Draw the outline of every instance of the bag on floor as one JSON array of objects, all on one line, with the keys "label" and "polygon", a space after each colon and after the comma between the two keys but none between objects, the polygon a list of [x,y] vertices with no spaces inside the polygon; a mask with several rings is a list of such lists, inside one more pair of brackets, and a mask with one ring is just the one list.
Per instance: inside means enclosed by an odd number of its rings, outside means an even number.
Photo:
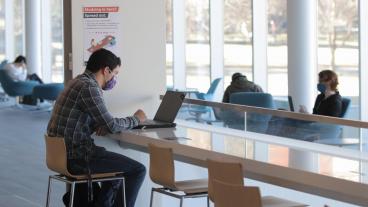
[{"label": "bag on floor", "polygon": [[35,98],[31,95],[26,95],[28,96],[23,96],[23,97],[20,102],[22,104],[31,105],[35,105],[33,106],[37,105],[37,98]]}]

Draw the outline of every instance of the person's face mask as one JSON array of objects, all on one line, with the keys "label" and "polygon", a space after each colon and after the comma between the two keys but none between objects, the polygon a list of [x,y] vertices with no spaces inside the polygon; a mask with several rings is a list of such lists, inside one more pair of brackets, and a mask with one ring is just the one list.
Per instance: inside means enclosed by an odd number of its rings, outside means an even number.
[{"label": "person's face mask", "polygon": [[324,93],[326,90],[326,85],[322,83],[318,83],[317,86],[317,90],[322,93]]},{"label": "person's face mask", "polygon": [[110,80],[106,81],[106,82],[103,88],[101,89],[104,90],[105,90],[105,91],[113,89],[116,84],[117,83],[115,73],[114,75],[113,71],[110,71],[112,70],[108,68],[109,73],[112,74],[112,78]]},{"label": "person's face mask", "polygon": [[110,80],[106,82],[104,87],[102,89],[106,91],[109,90],[113,89],[117,82],[115,76],[113,76]]}]

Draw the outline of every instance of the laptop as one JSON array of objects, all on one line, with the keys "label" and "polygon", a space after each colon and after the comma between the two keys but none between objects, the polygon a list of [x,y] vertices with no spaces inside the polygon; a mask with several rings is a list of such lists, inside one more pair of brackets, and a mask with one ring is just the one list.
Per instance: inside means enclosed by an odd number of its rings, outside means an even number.
[{"label": "laptop", "polygon": [[147,119],[147,120],[141,123],[136,127],[133,129],[156,128],[169,128],[177,126],[174,122],[174,121],[178,112],[181,107],[186,95],[184,92],[172,91],[167,91],[164,96],[158,109],[153,120],[151,120]]},{"label": "laptop", "polygon": [[293,101],[291,96],[288,96],[289,110],[293,112],[294,112],[294,108]]}]

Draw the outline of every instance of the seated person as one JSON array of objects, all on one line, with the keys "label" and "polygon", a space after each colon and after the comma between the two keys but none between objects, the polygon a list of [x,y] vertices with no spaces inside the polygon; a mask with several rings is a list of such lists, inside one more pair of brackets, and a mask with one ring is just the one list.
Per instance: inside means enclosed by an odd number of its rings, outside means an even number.
[{"label": "seated person", "polygon": [[[124,172],[126,183],[126,201],[127,207],[133,207],[135,203],[139,190],[143,182],[146,171],[144,165],[132,159],[120,154],[109,151],[102,147],[95,145],[92,134],[103,135],[107,133],[117,133],[121,131],[133,128],[146,119],[145,113],[140,109],[131,116],[123,118],[113,117],[107,108],[103,95],[103,91],[112,90],[117,82],[116,80],[120,70],[121,62],[120,58],[111,52],[105,49],[99,49],[90,55],[85,71],[69,82],[56,101],[47,129],[48,136],[61,137],[65,140],[67,153],[67,166],[69,171],[73,174],[86,174],[117,172]],[[95,206],[104,207],[109,207],[114,205],[115,201],[120,200],[121,194],[117,192],[122,184],[121,181],[109,181],[103,183],[100,191],[94,201]],[[75,206],[86,206],[85,196],[80,196],[92,193],[94,188],[84,188],[85,184],[77,184],[76,191],[82,201]],[[64,204],[68,205],[69,192],[64,195]]]},{"label": "seated person", "polygon": [[240,92],[263,92],[262,88],[256,84],[248,80],[246,76],[240,73],[234,73],[232,76],[232,80],[231,84],[227,87],[224,93],[222,102],[227,103],[229,103],[230,99],[230,95],[233,93]]},{"label": "seated person", "polygon": [[[338,135],[334,135],[333,131],[337,131],[336,130],[337,125],[327,124],[317,122],[305,121],[279,117],[275,117],[270,121],[268,129],[266,133],[275,135],[295,138],[305,140],[312,140],[316,139],[323,138],[327,135],[333,137]],[[316,98],[313,110],[313,114],[327,116],[340,117],[342,112],[342,98],[337,90],[338,80],[337,74],[331,70],[324,70],[319,73],[319,80],[317,85],[317,89],[320,93]],[[305,106],[301,105],[299,112],[304,113],[308,113],[308,112]]]},{"label": "seated person", "polygon": [[6,64],[4,67],[4,68],[7,72],[8,75],[15,81],[19,81],[32,80],[36,81],[42,84],[43,82],[35,73],[27,76],[26,59],[24,56],[18,56],[14,61],[13,63]]},{"label": "seated person", "polygon": [[[222,102],[227,103],[229,103],[231,94],[239,92],[263,92],[262,88],[258,85],[248,80],[246,76],[240,73],[234,73],[232,76],[232,80],[231,84],[227,87],[224,93]],[[232,110],[226,109],[228,110],[221,110],[217,108],[214,108],[214,113],[217,119],[224,121],[225,125],[229,126],[227,127],[243,130],[244,128],[244,112],[243,112]]]},{"label": "seated person", "polygon": [[[313,114],[320,115],[338,117],[340,117],[342,112],[342,98],[337,90],[338,80],[337,74],[331,70],[324,70],[319,73],[319,82],[317,85],[317,90],[321,93],[317,97],[314,106],[313,110]],[[305,106],[301,106],[299,111],[303,113],[307,113]]]}]

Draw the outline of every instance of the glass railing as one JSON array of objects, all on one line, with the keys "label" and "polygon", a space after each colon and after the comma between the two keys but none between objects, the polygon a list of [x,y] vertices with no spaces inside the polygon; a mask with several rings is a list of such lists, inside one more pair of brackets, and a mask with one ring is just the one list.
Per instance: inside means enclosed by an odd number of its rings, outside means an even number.
[{"label": "glass railing", "polygon": [[233,104],[206,101],[195,99],[185,99],[184,103],[181,108],[176,119],[182,121],[199,123],[220,129],[232,129],[240,132],[255,133],[258,135],[271,135],[272,138],[277,137],[329,145],[357,150],[364,152],[368,152],[368,144],[367,146],[368,135],[367,131],[368,127],[368,122],[316,115],[310,114],[306,114],[288,111],[286,100],[280,101],[280,107],[275,107],[272,109]]}]

